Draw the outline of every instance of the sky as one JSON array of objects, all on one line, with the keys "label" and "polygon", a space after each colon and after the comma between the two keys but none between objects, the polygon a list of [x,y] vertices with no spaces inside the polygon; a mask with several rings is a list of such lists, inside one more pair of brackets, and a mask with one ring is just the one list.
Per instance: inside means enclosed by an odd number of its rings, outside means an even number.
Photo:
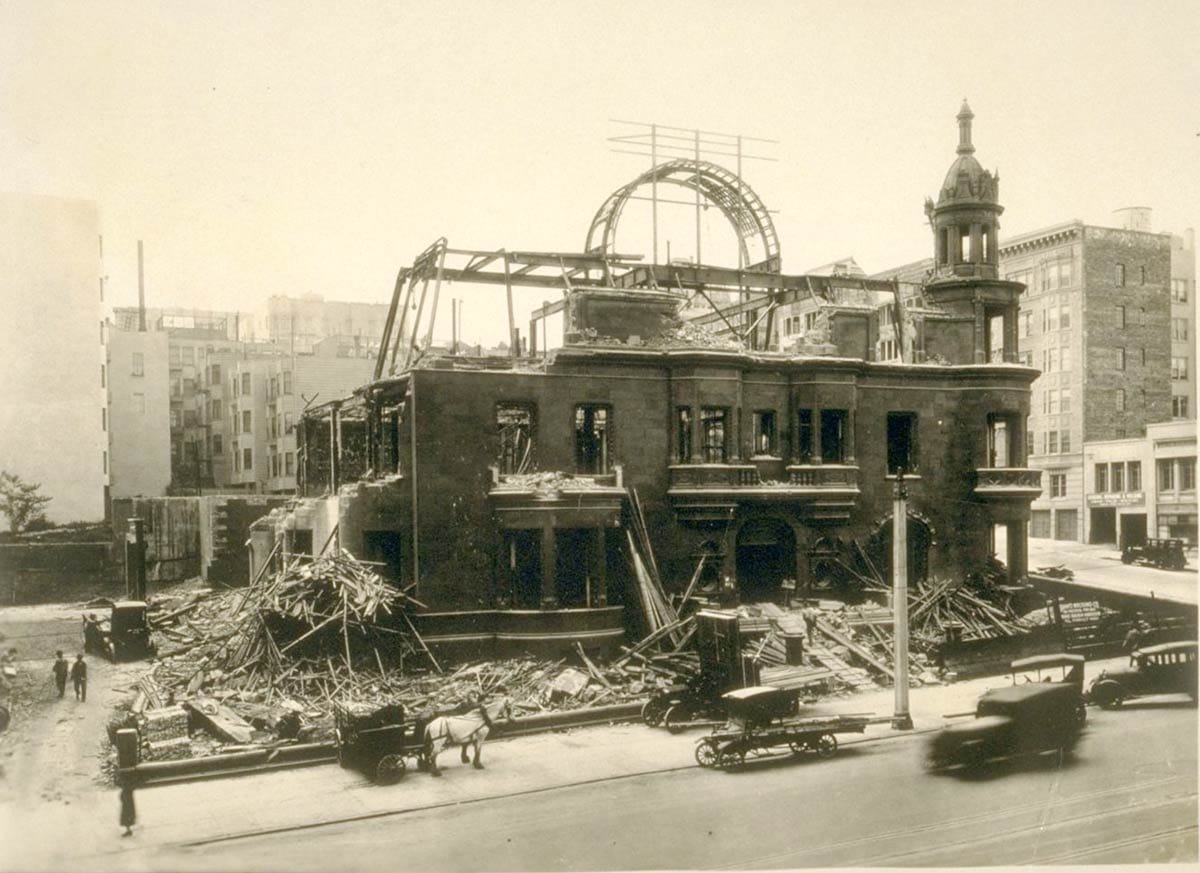
[{"label": "sky", "polygon": [[[86,198],[100,204],[109,303],[137,302],[136,243],[145,241],[148,304],[253,310],[270,294],[323,294],[326,298],[387,302],[397,271],[441,235],[457,248],[580,251],[592,216],[608,194],[647,168],[647,160],[612,152],[606,138],[626,131],[613,118],[769,137],[765,153],[778,161],[748,163],[744,178],[776,214],[785,271],[796,272],[852,254],[869,273],[917,260],[933,250],[922,200],[936,193],[957,145],[956,113],[965,96],[973,108],[976,158],[1001,174],[1002,238],[1073,218],[1112,224],[1112,209],[1134,204],[1154,208],[1154,230],[1178,232],[1200,221],[1200,3],[1188,2],[709,2],[298,2],[5,2],[0,10],[0,190]],[[459,286],[445,295],[464,298],[464,336],[472,342],[504,337],[503,290]],[[690,214],[665,216],[661,237],[681,256],[691,255]],[[621,251],[650,252],[646,223],[631,216],[619,241]],[[714,213],[705,213],[714,253],[724,229]],[[547,296],[530,290],[518,302],[526,310]],[[438,333],[448,333],[449,304],[444,302]]]}]

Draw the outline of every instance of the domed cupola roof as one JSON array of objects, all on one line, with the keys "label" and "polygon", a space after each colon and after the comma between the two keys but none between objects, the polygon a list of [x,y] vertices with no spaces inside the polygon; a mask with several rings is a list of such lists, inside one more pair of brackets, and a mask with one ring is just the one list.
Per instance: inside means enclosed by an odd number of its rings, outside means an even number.
[{"label": "domed cupola roof", "polygon": [[971,140],[971,123],[974,116],[965,98],[957,116],[960,134],[960,140],[957,150],[958,156],[949,168],[938,196],[937,206],[954,205],[964,205],[973,203],[994,204],[998,203],[998,173],[993,174],[984,169],[974,155],[975,149]]}]

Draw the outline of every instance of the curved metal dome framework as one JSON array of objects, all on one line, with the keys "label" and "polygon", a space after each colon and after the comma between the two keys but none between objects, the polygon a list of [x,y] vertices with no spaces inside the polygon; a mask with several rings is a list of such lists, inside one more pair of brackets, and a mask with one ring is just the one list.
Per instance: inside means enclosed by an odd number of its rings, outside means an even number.
[{"label": "curved metal dome framework", "polygon": [[[714,163],[689,159],[676,159],[658,165],[612,193],[595,214],[587,235],[586,252],[604,255],[615,251],[616,230],[623,210],[637,189],[648,184],[672,184],[697,192],[720,210],[736,233],[745,269],[754,270],[778,271],[781,265],[778,235],[768,210],[755,192],[736,174]],[[761,260],[751,263],[749,243],[755,239],[761,244],[763,254]]]}]

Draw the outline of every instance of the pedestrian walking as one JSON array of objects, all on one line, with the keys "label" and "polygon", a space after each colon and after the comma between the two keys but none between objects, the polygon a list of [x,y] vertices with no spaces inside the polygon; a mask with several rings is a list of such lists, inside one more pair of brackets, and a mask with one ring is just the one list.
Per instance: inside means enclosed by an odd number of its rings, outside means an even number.
[{"label": "pedestrian walking", "polygon": [[56,651],[56,659],[53,665],[52,670],[58,692],[59,700],[65,696],[65,690],[70,669],[70,664],[65,658],[62,650]]},{"label": "pedestrian walking", "polygon": [[1135,621],[1126,635],[1124,639],[1123,647],[1129,656],[1129,662],[1131,666],[1136,662],[1135,654],[1139,647],[1144,634],[1143,627],[1140,621]]},{"label": "pedestrian walking", "polygon": [[132,836],[132,829],[136,821],[136,811],[134,799],[134,780],[132,776],[125,776],[122,781],[120,792],[120,825],[125,828],[123,837]]},{"label": "pedestrian walking", "polygon": [[71,667],[70,674],[77,699],[86,703],[87,679],[87,665],[82,654],[78,654],[76,660]]}]

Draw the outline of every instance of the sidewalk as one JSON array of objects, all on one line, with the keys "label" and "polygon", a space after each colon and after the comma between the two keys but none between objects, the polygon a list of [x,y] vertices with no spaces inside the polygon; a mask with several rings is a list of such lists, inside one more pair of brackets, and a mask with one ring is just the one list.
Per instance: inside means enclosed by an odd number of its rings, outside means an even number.
[{"label": "sidewalk", "polygon": [[[232,834],[250,835],[270,830],[317,826],[352,819],[401,814],[418,810],[498,798],[594,782],[697,767],[693,754],[696,741],[709,732],[700,728],[676,735],[639,724],[623,724],[487,742],[483,751],[484,772],[459,763],[456,751],[443,753],[444,776],[440,780],[413,770],[396,786],[378,787],[356,772],[328,765],[220,780],[149,787],[136,794],[140,824],[133,839],[119,838],[116,791],[105,792],[96,803],[75,811],[81,820],[100,824],[77,844],[95,846],[98,852],[82,858],[51,845],[9,860],[8,869],[41,869],[69,864],[72,868],[111,869],[116,866],[144,866],[146,848],[203,842]],[[907,738],[942,727],[944,714],[973,710],[976,699],[985,689],[1007,684],[1006,677],[987,677],[948,685],[913,688],[909,697],[915,731],[894,731],[888,724],[870,725],[862,737],[850,735],[839,738],[843,746]],[[882,689],[822,703],[819,708],[842,713],[873,712],[882,718],[892,714],[893,690]],[[1087,664],[1088,679],[1106,666],[1123,660]],[[133,856],[122,862],[117,859],[128,852]]]}]

